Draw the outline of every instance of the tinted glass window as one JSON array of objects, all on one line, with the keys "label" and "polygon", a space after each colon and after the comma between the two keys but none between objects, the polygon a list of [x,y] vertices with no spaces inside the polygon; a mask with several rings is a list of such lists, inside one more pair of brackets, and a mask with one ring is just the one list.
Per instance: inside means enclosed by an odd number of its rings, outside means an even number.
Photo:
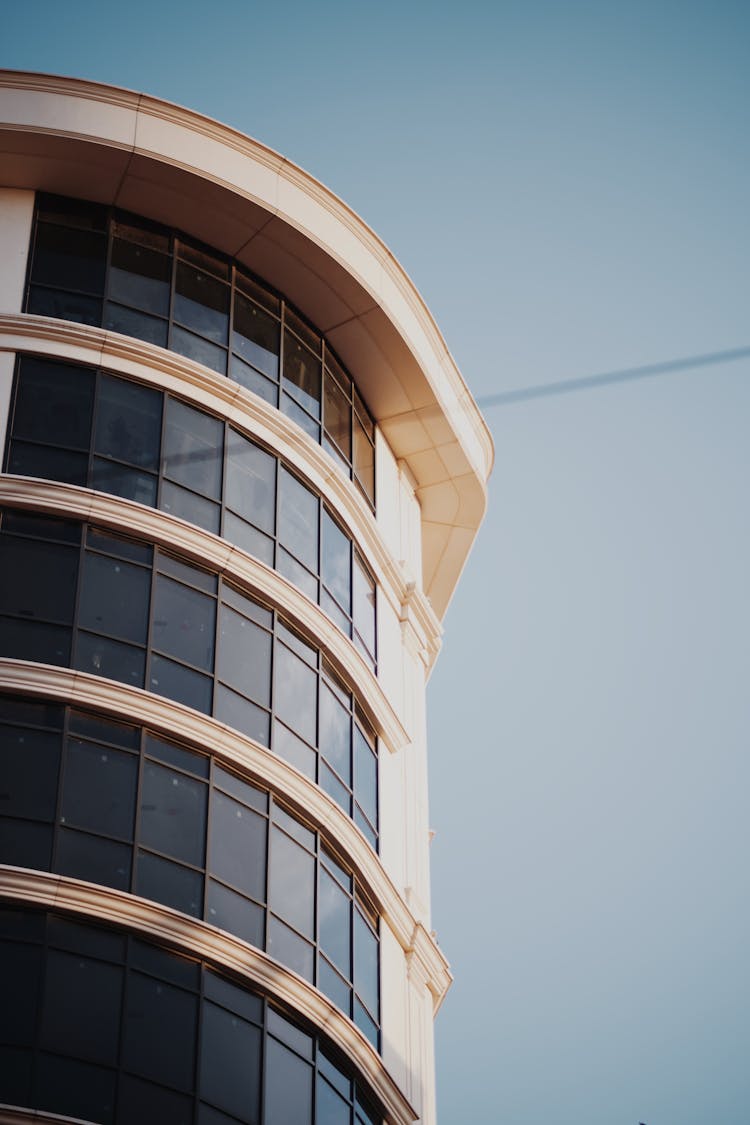
[{"label": "tinted glass window", "polygon": [[273,533],[275,522],[275,501],[276,459],[235,431],[230,430],[227,448],[227,469],[226,502],[238,514],[269,534]]},{"label": "tinted glass window", "polygon": [[215,600],[160,574],[157,579],[154,600],[153,629],[153,643],[160,651],[208,671],[213,669],[215,626]]},{"label": "tinted glass window", "polygon": [[219,677],[242,693],[266,706],[270,705],[271,636],[267,631],[228,607],[222,605],[220,619],[219,660],[217,670]]},{"label": "tinted glass window", "polygon": [[127,563],[121,560],[87,552],[83,561],[78,615],[81,626],[107,635],[138,643],[145,644],[147,636],[151,577],[150,570]]},{"label": "tinted glass window", "polygon": [[218,500],[221,491],[224,427],[222,422],[175,399],[169,398],[167,404],[164,449],[164,471],[167,476],[206,497]]},{"label": "tinted glass window", "polygon": [[0,730],[0,815],[48,819],[54,816],[60,752],[60,738],[59,734],[2,726]]},{"label": "tinted glass window", "polygon": [[67,748],[61,810],[61,823],[130,840],[133,833],[138,764],[135,756],[111,748],[70,739]]},{"label": "tinted glass window", "polygon": [[111,254],[111,266],[109,276],[109,297],[140,309],[165,316],[169,313],[169,297],[171,274],[171,260],[164,251],[168,251],[168,240],[164,237],[121,224],[114,224],[114,235]]},{"label": "tinted glass window", "polygon": [[286,1047],[270,1037],[267,1045],[264,1125],[289,1125],[293,1122],[306,1122],[311,1120],[312,1106],[312,1068]]},{"label": "tinted glass window", "polygon": [[197,1001],[195,997],[163,982],[134,973],[129,977],[124,1024],[123,1059],[126,1067],[133,1072],[183,1090],[192,1090],[194,1078],[194,1049]]},{"label": "tinted glass window", "polygon": [[[87,958],[51,950],[48,956],[45,984],[45,1000],[42,1019],[42,1046],[91,1061],[111,1064],[116,1062],[119,1033],[122,972],[120,968]],[[76,1019],[71,1019],[71,1012],[76,1012]]]},{"label": "tinted glass window", "polygon": [[316,731],[316,718],[317,674],[298,657],[283,645],[277,643],[274,654],[274,709],[276,714],[299,734],[311,743],[315,743]]},{"label": "tinted glass window", "polygon": [[204,861],[204,847],[206,820],[207,789],[204,783],[153,762],[146,761],[143,770],[140,815],[140,838],[143,844],[167,855],[194,865],[202,865]]},{"label": "tinted glass window", "polygon": [[232,348],[243,360],[272,379],[278,380],[279,325],[276,320],[238,291],[235,296]]},{"label": "tinted glass window", "polygon": [[211,1003],[206,1003],[202,1014],[200,1087],[202,1097],[245,1122],[258,1121],[260,1080],[261,1034],[259,1029],[230,1012]]},{"label": "tinted glass window", "polygon": [[27,618],[68,624],[72,622],[78,569],[78,550],[43,542],[5,537],[0,544],[0,613],[8,613]]},{"label": "tinted glass window", "polygon": [[95,452],[143,468],[155,470],[159,464],[162,397],[160,392],[104,373],[100,378],[96,412]]},{"label": "tinted glass window", "polygon": [[62,828],[57,832],[56,856],[54,869],[61,874],[126,891],[130,889],[131,867],[131,847],[83,832]]},{"label": "tinted glass window", "polygon": [[184,262],[179,262],[177,266],[176,285],[174,305],[174,317],[182,324],[218,344],[227,344],[229,296],[229,291],[227,286],[209,274]]},{"label": "tinted glass window", "polygon": [[281,543],[298,559],[312,570],[317,570],[318,562],[318,522],[319,502],[316,496],[306,488],[291,474],[282,467],[279,478],[280,493],[279,508],[279,538]]},{"label": "tinted glass window", "polygon": [[13,432],[15,436],[86,451],[90,445],[94,386],[94,374],[90,370],[37,359],[33,357],[23,357],[20,369],[13,421]]},{"label": "tinted glass window", "polygon": [[33,267],[34,282],[61,288],[99,294],[103,292],[107,241],[105,236],[93,231],[61,227],[39,222],[37,230]]},{"label": "tinted glass window", "polygon": [[214,791],[212,797],[210,843],[210,869],[218,877],[260,901],[265,901],[266,844],[267,840],[267,822],[265,818],[219,791]]},{"label": "tinted glass window", "polygon": [[315,864],[314,857],[274,826],[273,830],[269,872],[269,904],[273,910],[307,937],[314,935],[314,894]]}]

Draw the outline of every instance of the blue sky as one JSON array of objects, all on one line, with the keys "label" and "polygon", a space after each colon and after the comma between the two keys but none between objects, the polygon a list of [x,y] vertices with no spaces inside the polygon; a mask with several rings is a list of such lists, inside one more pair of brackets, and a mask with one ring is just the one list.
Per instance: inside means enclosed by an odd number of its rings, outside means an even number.
[{"label": "blue sky", "polygon": [[[750,1118],[750,1015],[748,855],[748,643],[750,362],[744,361],[488,410],[498,452],[487,520],[447,618],[445,646],[429,688],[435,925],[457,979],[437,1021],[438,1101],[441,1124],[745,1125]],[[750,344],[749,7],[742,3],[639,2],[377,4],[142,3],[125,6],[31,0],[4,12],[0,64],[117,82],[176,101],[234,125],[296,161],[336,191],[384,238],[420,288],[475,396]]]}]

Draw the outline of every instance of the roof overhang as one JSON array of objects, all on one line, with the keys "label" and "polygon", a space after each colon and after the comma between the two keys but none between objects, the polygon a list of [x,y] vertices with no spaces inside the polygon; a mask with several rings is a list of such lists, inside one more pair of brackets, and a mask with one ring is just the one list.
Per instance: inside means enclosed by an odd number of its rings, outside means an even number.
[{"label": "roof overhang", "polygon": [[196,113],[146,95],[77,79],[4,71],[0,73],[0,146],[3,186],[49,191],[111,204],[180,229],[248,265],[298,306],[332,343],[351,372],[393,453],[408,466],[421,508],[423,539],[423,586],[438,616],[443,617],[486,508],[486,482],[493,464],[491,436],[423,300],[389,250],[352,210],[311,176],[260,143]]}]

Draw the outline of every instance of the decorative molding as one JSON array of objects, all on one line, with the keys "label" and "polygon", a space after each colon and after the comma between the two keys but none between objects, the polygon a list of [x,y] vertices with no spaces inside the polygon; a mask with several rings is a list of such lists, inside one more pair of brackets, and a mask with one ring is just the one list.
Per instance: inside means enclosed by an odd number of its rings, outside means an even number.
[{"label": "decorative molding", "polygon": [[105,493],[59,482],[0,474],[0,504],[95,523],[173,551],[226,577],[250,594],[283,613],[323,652],[346,682],[354,689],[369,718],[388,749],[395,752],[409,746],[410,738],[375,676],[354,645],[320,608],[278,572],[214,534],[157,509]]},{"label": "decorative molding", "polygon": [[73,914],[144,935],[232,972],[265,994],[278,999],[325,1033],[365,1079],[384,1107],[389,1125],[411,1125],[417,1115],[385,1068],[381,1058],[356,1026],[319,991],[301,977],[255,947],[205,922],[193,919],[172,909],[132,895],[67,877],[20,868],[0,865],[0,897],[6,901],[21,902]]},{"label": "decorative molding", "polygon": [[430,935],[416,919],[377,856],[355,824],[327,794],[296,769],[262,745],[222,723],[180,704],[140,689],[78,671],[0,657],[0,692],[26,694],[97,711],[121,720],[139,724],[205,753],[207,749],[221,760],[267,788],[320,831],[345,860],[377,908],[378,913],[406,954],[416,949],[427,969],[428,985],[438,1006],[452,980],[446,959]]},{"label": "decorative molding", "polygon": [[172,351],[104,329],[30,314],[0,313],[0,351],[25,352],[100,367],[171,393],[229,422],[251,439],[258,439],[290,464],[337,513],[364,556],[377,581],[380,594],[386,597],[396,613],[400,615],[406,598],[416,608],[425,633],[430,668],[439,650],[443,627],[420,586],[411,590],[403,569],[386,546],[373,514],[353,483],[344,474],[324,449],[283,413],[232,380]]}]

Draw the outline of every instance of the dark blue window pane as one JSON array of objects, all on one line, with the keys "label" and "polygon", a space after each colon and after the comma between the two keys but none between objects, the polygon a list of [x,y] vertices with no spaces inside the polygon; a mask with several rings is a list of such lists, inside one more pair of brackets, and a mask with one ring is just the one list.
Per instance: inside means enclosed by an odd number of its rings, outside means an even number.
[{"label": "dark blue window pane", "polygon": [[255,623],[226,606],[222,606],[220,616],[220,639],[217,671],[220,679],[246,696],[268,708],[270,701],[271,635]]},{"label": "dark blue window pane", "polygon": [[144,687],[145,654],[144,650],[128,644],[87,633],[79,632],[76,645],[76,656],[74,666],[79,670],[137,687]]},{"label": "dark blue window pane", "polygon": [[33,314],[92,325],[100,325],[102,316],[102,303],[100,299],[68,292],[46,289],[32,284],[28,305],[28,311]]},{"label": "dark blue window pane", "polygon": [[266,889],[265,882],[267,842],[267,819],[216,789],[212,794],[210,844],[210,869],[217,877],[261,902],[265,900]]},{"label": "dark blue window pane", "polygon": [[264,1125],[308,1125],[312,1120],[312,1067],[274,1039],[267,1040]]},{"label": "dark blue window pane", "polygon": [[128,983],[124,1025],[122,1058],[125,1068],[146,1078],[151,1078],[180,1090],[191,1091],[194,1083],[194,1061],[195,1053],[197,1002],[194,996],[161,981],[145,977],[131,972]]},{"label": "dark blue window pane", "polygon": [[31,1104],[31,1087],[32,1053],[31,1049],[0,1046],[0,1103],[11,1105],[17,1105],[26,1106]]},{"label": "dark blue window pane", "polygon": [[0,617],[0,654],[23,660],[28,660],[60,666],[66,666],[70,663],[71,629],[25,620],[15,620]]},{"label": "dark blue window pane", "polygon": [[320,693],[320,716],[319,745],[321,752],[347,786],[351,784],[351,731],[352,721],[350,713],[342,705],[327,685],[323,682]]},{"label": "dark blue window pane", "polygon": [[0,863],[40,870],[49,870],[51,865],[52,829],[45,825],[28,821],[8,819],[0,817]]},{"label": "dark blue window pane", "polygon": [[261,907],[219,883],[210,880],[208,891],[208,903],[206,920],[212,924],[237,936],[260,949],[264,947],[265,910]]},{"label": "dark blue window pane", "polygon": [[274,826],[272,837],[269,878],[269,903],[274,911],[306,936],[312,937],[314,933],[314,894],[315,864],[314,857]]},{"label": "dark blue window pane", "polygon": [[36,1029],[38,992],[41,979],[42,961],[42,951],[39,947],[19,945],[9,942],[3,942],[0,946],[0,993],[2,1000],[0,1007],[0,1041],[8,1044],[29,1045],[33,1043]]},{"label": "dark blue window pane", "polygon": [[321,362],[288,331],[284,335],[284,387],[306,410],[316,418],[320,418],[321,380]]},{"label": "dark blue window pane", "polygon": [[351,608],[351,542],[325,510],[323,511],[321,576],[324,583],[339,605],[349,614]]},{"label": "dark blue window pane", "polygon": [[171,258],[164,251],[168,250],[168,238],[117,223],[114,228],[109,279],[109,297],[145,311],[167,316],[169,309]]},{"label": "dark blue window pane", "polygon": [[199,873],[141,850],[138,855],[135,890],[137,894],[168,906],[195,917],[203,917],[203,877]]},{"label": "dark blue window pane", "polygon": [[275,720],[273,730],[273,751],[303,773],[312,780],[316,779],[317,754],[310,747],[279,722]]},{"label": "dark blue window pane", "polygon": [[32,280],[37,283],[95,294],[103,292],[107,243],[106,235],[93,231],[59,226],[40,222],[37,227],[32,270]]},{"label": "dark blue window pane", "polygon": [[170,342],[170,349],[210,368],[220,374],[226,374],[227,356],[226,351],[205,339],[174,324],[172,328]]},{"label": "dark blue window pane", "polygon": [[203,782],[147,760],[144,764],[141,787],[140,826],[140,842],[150,848],[193,865],[202,866],[205,854],[207,787]]},{"label": "dark blue window pane", "polygon": [[91,423],[95,375],[90,369],[23,356],[20,365],[13,418],[13,436],[87,452],[91,441]]},{"label": "dark blue window pane", "polygon": [[140,1122],[145,1125],[149,1122],[157,1122],[161,1125],[193,1125],[193,1100],[188,1096],[176,1093],[156,1084],[123,1074],[119,1081],[118,1104],[118,1120],[124,1124]]},{"label": "dark blue window pane", "polygon": [[350,1125],[351,1117],[350,1103],[342,1098],[328,1083],[322,1076],[318,1074],[316,1086],[316,1125]]},{"label": "dark blue window pane", "polygon": [[155,470],[159,466],[162,398],[161,392],[104,373],[100,378],[96,405],[95,452],[143,469]]},{"label": "dark blue window pane", "polygon": [[32,444],[14,439],[11,448],[8,461],[8,472],[17,475],[43,478],[81,486],[88,484],[88,455],[57,448]]},{"label": "dark blue window pane", "polygon": [[356,991],[366,1005],[372,1015],[379,1016],[378,955],[378,940],[359,911],[355,910],[354,914],[355,926],[354,935],[355,957],[355,970],[354,983]]},{"label": "dark blue window pane", "polygon": [[157,579],[154,600],[153,623],[153,645],[159,651],[207,671],[213,671],[215,631],[216,604],[214,599],[160,574]]},{"label": "dark blue window pane", "polygon": [[361,806],[373,826],[377,826],[377,758],[359,727],[355,723],[354,728],[354,786],[357,801]]},{"label": "dark blue window pane", "polygon": [[60,751],[60,736],[56,733],[51,733],[16,727],[2,726],[0,730],[0,813],[5,816],[28,817],[51,820],[55,815],[57,782]]},{"label": "dark blue window pane", "polygon": [[146,742],[146,752],[149,756],[157,758],[168,765],[172,765],[203,778],[208,778],[210,760],[206,756],[192,752],[168,742],[158,739],[151,735],[147,735]]},{"label": "dark blue window pane", "polygon": [[234,354],[230,358],[230,377],[242,386],[256,394],[272,406],[278,405],[278,382],[272,380],[261,374]]},{"label": "dark blue window pane", "polygon": [[109,1125],[114,1121],[115,1099],[115,1073],[102,1067],[52,1055],[40,1054],[37,1058],[34,1081],[34,1105],[40,1109],[105,1125]]},{"label": "dark blue window pane", "polygon": [[167,477],[208,498],[218,500],[221,494],[224,426],[223,422],[176,399],[167,398],[163,458],[164,473]]},{"label": "dark blue window pane", "polygon": [[116,462],[97,457],[94,458],[91,484],[93,488],[152,507],[156,505],[157,487],[157,477],[153,474],[122,465]]},{"label": "dark blue window pane", "polygon": [[226,502],[237,514],[267,533],[273,534],[275,521],[276,459],[234,430],[230,430],[227,446],[227,477]]},{"label": "dark blue window pane", "polygon": [[349,979],[351,972],[351,900],[332,877],[321,867],[320,873],[318,911],[319,915],[319,934],[320,948],[339,970]]},{"label": "dark blue window pane", "polygon": [[228,286],[210,275],[184,262],[178,262],[177,269],[173,314],[175,319],[180,323],[218,344],[226,345],[228,330],[229,292]]},{"label": "dark blue window pane", "polygon": [[163,347],[167,346],[168,325],[167,321],[147,314],[109,301],[105,307],[104,322],[103,326],[107,329],[140,339],[152,344]]},{"label": "dark blue window pane", "polygon": [[316,740],[317,716],[317,693],[318,679],[317,674],[285,646],[277,643],[274,654],[274,710],[277,715],[307,741],[314,744]]},{"label": "dark blue window pane", "polygon": [[151,659],[151,671],[149,683],[150,690],[165,697],[184,704],[206,714],[210,714],[213,689],[210,677],[154,654]]},{"label": "dark blue window pane", "polygon": [[58,833],[55,870],[62,874],[126,891],[130,889],[131,845],[118,843],[85,833],[61,828]]},{"label": "dark blue window pane", "polygon": [[67,746],[61,814],[61,823],[128,840],[132,839],[138,767],[136,756],[105,747],[70,739]]},{"label": "dark blue window pane", "polygon": [[89,552],[84,556],[79,596],[78,626],[112,637],[145,645],[147,637],[151,578],[150,571],[122,561]]},{"label": "dark blue window pane", "polygon": [[78,551],[61,545],[4,536],[0,540],[0,613],[7,613],[29,619],[68,624],[72,622],[78,569]]},{"label": "dark blue window pane", "polygon": [[219,504],[166,480],[162,480],[159,507],[164,511],[178,518],[197,525],[215,534],[219,534],[221,513]]},{"label": "dark blue window pane", "polygon": [[279,521],[278,530],[280,543],[298,560],[313,572],[318,570],[318,521],[320,504],[318,498],[282,466],[279,476]]},{"label": "dark blue window pane", "polygon": [[232,347],[246,362],[278,382],[279,325],[278,321],[238,292],[235,296]]},{"label": "dark blue window pane", "polygon": [[232,1013],[206,1002],[202,1014],[200,1088],[201,1097],[245,1122],[256,1122],[258,1118],[260,1085],[261,1031]]},{"label": "dark blue window pane", "polygon": [[47,958],[44,1001],[41,1026],[41,1042],[43,1047],[90,1061],[113,1065],[117,1062],[122,984],[122,969],[88,958],[50,950]]}]

